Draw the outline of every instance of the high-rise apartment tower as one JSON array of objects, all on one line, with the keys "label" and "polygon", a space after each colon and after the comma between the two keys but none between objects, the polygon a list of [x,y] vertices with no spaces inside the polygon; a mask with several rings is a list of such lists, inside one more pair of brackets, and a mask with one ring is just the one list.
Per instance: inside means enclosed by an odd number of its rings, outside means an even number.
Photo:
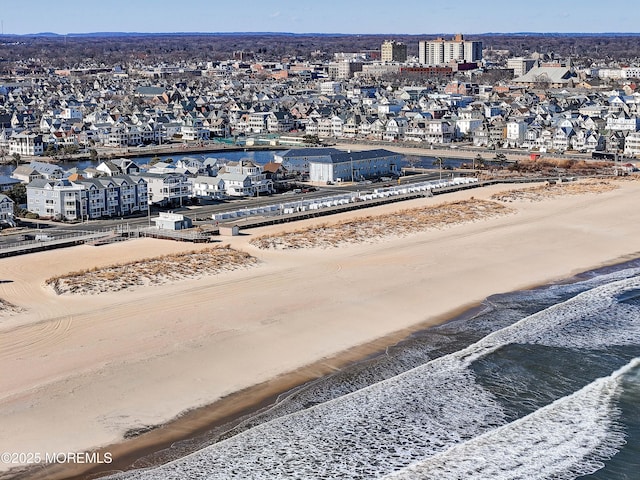
[{"label": "high-rise apartment tower", "polygon": [[465,63],[482,61],[482,42],[478,41],[465,41],[462,34],[457,34],[453,39],[448,41],[442,38],[430,41],[419,41],[419,62],[425,65],[432,66],[446,64],[452,61]]}]

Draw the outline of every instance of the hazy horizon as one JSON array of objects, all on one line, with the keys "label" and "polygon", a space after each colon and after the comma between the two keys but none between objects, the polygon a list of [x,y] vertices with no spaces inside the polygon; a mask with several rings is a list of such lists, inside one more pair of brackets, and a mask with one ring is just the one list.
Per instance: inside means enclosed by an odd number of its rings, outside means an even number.
[{"label": "hazy horizon", "polygon": [[479,32],[475,33],[463,32],[428,32],[417,34],[412,34],[399,32],[393,33],[377,33],[321,32],[284,32],[262,31],[231,31],[227,32],[183,31],[165,31],[151,32],[129,31],[106,31],[84,32],[73,32],[61,33],[49,31],[16,34],[4,33],[4,36],[30,37],[37,36],[56,36],[60,37],[71,36],[115,36],[138,35],[142,36],[167,35],[239,35],[257,35],[308,36],[318,35],[325,36],[415,36],[433,37],[438,36],[452,37],[458,33],[462,33],[467,37],[501,35],[507,36],[512,35],[516,36],[520,35],[561,36],[596,36],[600,35],[625,36],[640,36],[640,32],[583,32],[579,31],[571,32],[549,32],[529,31]]},{"label": "hazy horizon", "polygon": [[205,34],[252,33],[371,35],[428,35],[464,33],[469,35],[490,33],[503,34],[515,33],[602,34],[637,33],[640,17],[635,0],[618,0],[613,12],[609,3],[592,0],[567,0],[560,2],[553,0],[539,0],[532,5],[514,6],[513,0],[495,0],[480,7],[473,0],[458,0],[455,4],[426,2],[422,0],[405,0],[396,8],[390,8],[389,3],[381,0],[353,1],[326,0],[321,4],[308,4],[292,0],[275,0],[268,2],[248,0],[242,3],[223,3],[194,0],[184,8],[176,8],[175,3],[164,0],[139,0],[135,3],[121,0],[83,6],[69,0],[59,0],[54,8],[44,0],[26,0],[15,4],[0,13],[1,33],[7,35],[36,35],[40,33],[54,33],[60,35],[96,33],[201,33]]}]

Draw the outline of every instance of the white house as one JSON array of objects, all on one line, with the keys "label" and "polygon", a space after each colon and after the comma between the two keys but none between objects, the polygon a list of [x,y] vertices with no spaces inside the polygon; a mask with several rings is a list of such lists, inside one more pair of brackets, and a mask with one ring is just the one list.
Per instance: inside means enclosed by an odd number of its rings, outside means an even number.
[{"label": "white house", "polygon": [[515,120],[515,119],[507,122],[506,141],[512,146],[520,146],[525,139],[525,135],[527,128],[527,123],[522,120]]},{"label": "white house", "polygon": [[222,198],[226,195],[224,179],[210,176],[197,176],[197,177],[190,179],[192,186],[192,193],[195,198],[216,199]]},{"label": "white house", "polygon": [[209,140],[210,136],[210,131],[204,127],[203,120],[192,116],[188,116],[184,118],[184,123],[180,130],[182,135],[182,139],[186,141],[204,141]]},{"label": "white house", "polygon": [[175,206],[184,204],[192,196],[192,185],[188,180],[186,175],[179,173],[155,173],[148,172],[139,174],[148,184],[149,200],[149,204],[156,204],[164,206]]},{"label": "white house", "polygon": [[625,140],[624,153],[625,156],[629,157],[640,156],[640,132],[633,132],[628,134]]}]

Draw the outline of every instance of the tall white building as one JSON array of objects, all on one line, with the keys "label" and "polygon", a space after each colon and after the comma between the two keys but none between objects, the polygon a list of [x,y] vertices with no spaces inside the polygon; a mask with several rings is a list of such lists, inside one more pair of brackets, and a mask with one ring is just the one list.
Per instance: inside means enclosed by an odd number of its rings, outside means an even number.
[{"label": "tall white building", "polygon": [[457,62],[476,62],[482,60],[482,42],[476,41],[465,41],[462,34],[457,34],[452,40],[448,41],[441,38],[430,41],[419,41],[419,62],[424,65],[433,66],[444,64],[454,61]]}]

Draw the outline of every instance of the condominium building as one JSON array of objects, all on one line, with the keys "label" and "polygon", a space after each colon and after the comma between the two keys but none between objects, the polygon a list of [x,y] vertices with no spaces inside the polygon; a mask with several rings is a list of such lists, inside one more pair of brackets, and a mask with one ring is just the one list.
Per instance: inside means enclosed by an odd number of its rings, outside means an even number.
[{"label": "condominium building", "polygon": [[44,151],[44,147],[42,135],[34,133],[30,131],[26,131],[21,133],[14,133],[9,139],[9,154],[11,155],[15,154],[29,156],[42,156]]},{"label": "condominium building", "polygon": [[27,185],[27,209],[43,218],[49,218],[65,220],[72,220],[95,219],[107,217],[119,217],[148,210],[147,182],[140,177],[122,175],[118,176],[85,179],[79,178],[75,180],[63,179],[36,179]]},{"label": "condominium building", "polygon": [[419,61],[421,64],[434,66],[454,62],[476,62],[482,60],[482,42],[478,41],[466,41],[462,34],[457,34],[452,40],[448,41],[442,38],[430,41],[419,41]]},{"label": "condominium building", "polygon": [[381,50],[381,62],[407,62],[407,45],[403,43],[390,40],[388,40],[382,43]]}]

